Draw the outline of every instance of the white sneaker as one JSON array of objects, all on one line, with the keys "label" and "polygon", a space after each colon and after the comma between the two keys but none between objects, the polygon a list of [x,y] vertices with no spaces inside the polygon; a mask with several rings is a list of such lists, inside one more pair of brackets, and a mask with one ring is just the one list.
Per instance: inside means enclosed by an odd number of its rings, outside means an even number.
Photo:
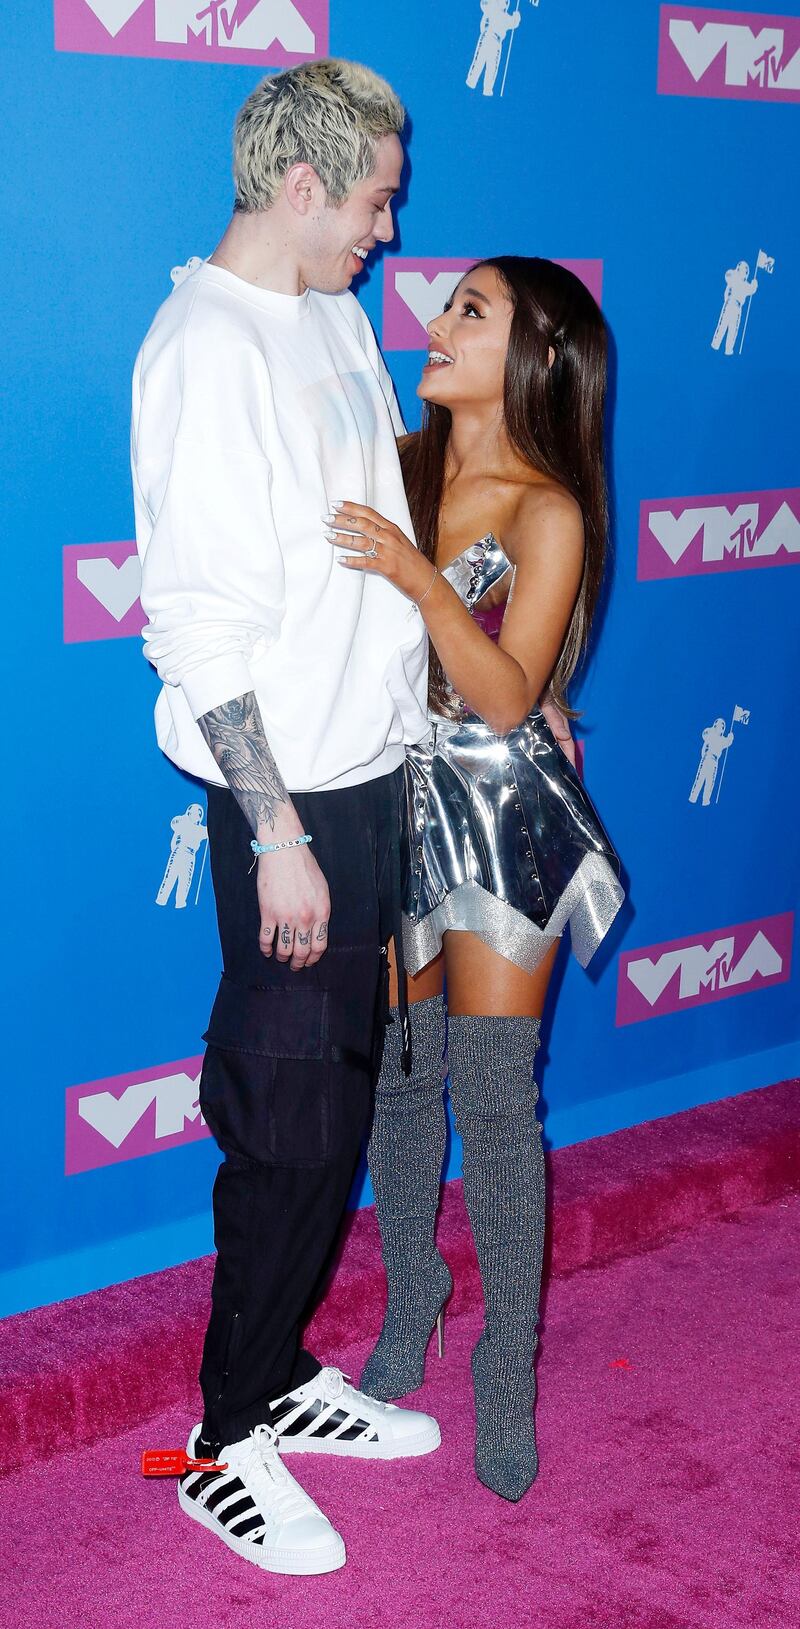
[{"label": "white sneaker", "polygon": [[427,1454],[440,1446],[441,1436],[437,1422],[426,1414],[380,1402],[355,1389],[338,1369],[325,1367],[308,1383],[269,1404],[277,1433],[280,1453],[317,1452],[362,1458],[390,1460]]},{"label": "white sneaker", "polygon": [[[227,1467],[226,1471],[188,1472],[179,1478],[177,1499],[185,1512],[220,1538],[234,1552],[267,1571],[284,1574],[307,1575],[329,1573],[345,1565],[346,1555],[342,1538],[281,1462],[275,1432],[267,1425],[259,1425],[246,1439],[222,1448],[216,1459]],[[186,1452],[194,1458],[196,1441],[202,1427],[198,1425],[190,1436]]]}]

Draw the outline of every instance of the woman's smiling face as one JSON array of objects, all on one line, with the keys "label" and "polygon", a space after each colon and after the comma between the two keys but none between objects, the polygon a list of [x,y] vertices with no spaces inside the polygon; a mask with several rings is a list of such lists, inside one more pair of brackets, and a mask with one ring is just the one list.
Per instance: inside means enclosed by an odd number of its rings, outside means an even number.
[{"label": "woman's smiling face", "polygon": [[506,360],[513,310],[513,305],[497,272],[493,267],[480,267],[466,274],[459,283],[443,313],[428,324],[429,356],[416,393],[424,400],[450,407],[467,402],[488,405],[502,403]]}]

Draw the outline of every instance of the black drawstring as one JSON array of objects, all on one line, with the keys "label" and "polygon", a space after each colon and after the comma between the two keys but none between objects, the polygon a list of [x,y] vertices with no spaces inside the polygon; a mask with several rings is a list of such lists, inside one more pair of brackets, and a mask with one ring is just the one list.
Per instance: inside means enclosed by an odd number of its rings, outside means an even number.
[{"label": "black drawstring", "polygon": [[392,931],[395,949],[395,962],[398,985],[398,1014],[401,1027],[401,1063],[404,1074],[409,1077],[412,1066],[412,1045],[406,985],[406,975],[403,948],[402,901],[401,888],[400,845],[403,840],[403,825],[400,801],[404,794],[404,780],[402,773],[395,776],[397,792],[392,784],[392,831],[391,854],[392,910]]}]

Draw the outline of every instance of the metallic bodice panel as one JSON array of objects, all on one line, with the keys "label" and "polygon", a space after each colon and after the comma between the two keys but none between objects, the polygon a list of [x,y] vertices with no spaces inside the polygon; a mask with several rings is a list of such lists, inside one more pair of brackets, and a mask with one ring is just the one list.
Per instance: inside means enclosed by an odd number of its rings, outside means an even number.
[{"label": "metallic bodice panel", "polygon": [[[574,953],[585,966],[610,925],[624,897],[619,880],[619,862],[577,774],[555,740],[539,708],[510,733],[499,737],[461,702],[457,719],[433,718],[430,736],[406,752],[407,823],[403,879],[410,970],[417,971],[423,951],[435,953],[423,924],[435,915],[444,926],[468,926],[503,949],[502,905],[509,907],[506,927],[519,946],[510,956],[524,965],[533,966],[570,920]],[[472,614],[494,583],[514,569],[491,533],[443,571]],[[453,902],[457,890],[467,909],[456,920]]]},{"label": "metallic bodice panel", "polygon": [[459,555],[442,573],[471,612],[482,598],[501,580],[510,572],[513,580],[513,567],[493,534],[489,534]]}]

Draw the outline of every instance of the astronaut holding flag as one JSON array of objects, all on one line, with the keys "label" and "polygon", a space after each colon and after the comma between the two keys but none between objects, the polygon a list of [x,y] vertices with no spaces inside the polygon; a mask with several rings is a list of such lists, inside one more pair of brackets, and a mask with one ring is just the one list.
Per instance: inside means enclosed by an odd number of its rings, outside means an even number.
[{"label": "astronaut holding flag", "polygon": [[207,841],[208,834],[204,819],[204,810],[200,804],[191,804],[184,814],[175,816],[171,821],[172,836],[167,864],[156,898],[156,903],[161,906],[167,906],[173,891],[175,895],[175,908],[182,909],[187,905],[198,852]]},{"label": "astronaut holding flag", "polygon": [[[718,350],[725,339],[725,356],[734,354],[744,303],[748,302],[739,350],[740,355],[743,346],[752,298],[759,286],[757,276],[750,280],[750,271],[748,262],[740,261],[736,267],[725,272],[725,290],[722,307],[716,329],[711,342],[712,348]],[[756,262],[756,272],[762,271],[772,276],[775,260],[759,249]]]},{"label": "astronaut holding flag", "polygon": [[726,732],[725,720],[719,717],[713,724],[702,731],[702,746],[699,764],[689,797],[690,803],[696,803],[702,794],[702,806],[709,806],[714,788],[721,758],[722,766],[715,803],[719,798],[727,753],[734,740],[734,725],[749,725],[750,711],[738,706],[734,707],[730,732]]},{"label": "astronaut holding flag", "polygon": [[[478,40],[466,81],[468,88],[475,89],[483,72],[483,96],[492,96],[500,64],[504,41],[509,36],[509,50],[500,93],[503,94],[514,33],[518,27],[521,19],[519,0],[479,0],[482,15]],[[539,0],[531,0],[531,4],[538,6]],[[509,9],[513,3],[516,9]]]}]

